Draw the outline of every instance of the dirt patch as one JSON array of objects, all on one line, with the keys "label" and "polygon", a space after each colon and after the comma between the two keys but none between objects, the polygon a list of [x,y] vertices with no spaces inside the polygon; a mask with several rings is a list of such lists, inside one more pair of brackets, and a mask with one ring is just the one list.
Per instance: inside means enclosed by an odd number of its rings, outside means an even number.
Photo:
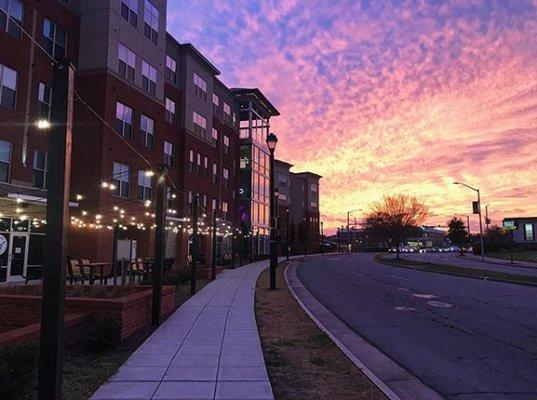
[{"label": "dirt patch", "polygon": [[387,399],[384,395],[336,346],[329,337],[320,330],[298,304],[289,291],[283,277],[284,266],[279,266],[277,273],[277,291],[269,291],[268,269],[263,272],[257,282],[255,309],[263,350],[268,372],[276,400],[313,400],[317,399],[348,400],[374,400]]}]

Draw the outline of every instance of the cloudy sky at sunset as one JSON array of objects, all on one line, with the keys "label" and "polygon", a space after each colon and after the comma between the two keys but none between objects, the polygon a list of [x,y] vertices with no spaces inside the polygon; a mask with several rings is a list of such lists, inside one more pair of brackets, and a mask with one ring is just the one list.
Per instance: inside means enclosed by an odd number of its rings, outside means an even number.
[{"label": "cloudy sky at sunset", "polygon": [[278,156],[295,165],[295,171],[310,170],[324,176],[321,187],[321,212],[326,226],[333,228],[344,223],[346,210],[361,208],[389,193],[406,193],[422,197],[432,209],[431,224],[443,224],[455,213],[470,213],[474,193],[451,183],[456,179],[481,188],[483,204],[489,203],[493,220],[498,222],[505,216],[537,215],[537,0],[459,0],[383,1],[301,0],[265,1],[237,0],[171,0],[168,6],[168,28],[180,41],[194,43],[222,72],[222,80],[230,86],[259,87],[283,114],[273,120],[273,130],[280,138]]}]

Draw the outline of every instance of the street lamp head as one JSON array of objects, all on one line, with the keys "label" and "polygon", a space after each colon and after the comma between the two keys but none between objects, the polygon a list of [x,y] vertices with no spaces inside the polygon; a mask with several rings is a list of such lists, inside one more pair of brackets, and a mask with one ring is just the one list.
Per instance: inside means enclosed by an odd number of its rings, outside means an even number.
[{"label": "street lamp head", "polygon": [[36,123],[37,128],[40,130],[46,130],[50,128],[51,127],[51,123],[48,120],[44,119],[39,119]]},{"label": "street lamp head", "polygon": [[278,140],[277,136],[273,133],[269,133],[266,140],[267,144],[267,145],[271,153],[275,150]]},{"label": "street lamp head", "polygon": [[277,187],[274,192],[274,194],[277,200],[279,197],[279,190]]},{"label": "street lamp head", "polygon": [[458,185],[461,183],[459,182],[455,181],[457,182],[453,182],[453,184]]}]

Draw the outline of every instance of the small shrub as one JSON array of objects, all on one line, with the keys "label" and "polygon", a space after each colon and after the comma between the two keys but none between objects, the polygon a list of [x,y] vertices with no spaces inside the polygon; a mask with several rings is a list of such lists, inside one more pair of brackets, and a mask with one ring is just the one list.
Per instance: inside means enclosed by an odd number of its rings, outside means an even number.
[{"label": "small shrub", "polygon": [[110,318],[101,318],[97,319],[93,319],[90,324],[86,338],[87,344],[90,349],[99,351],[107,349],[115,346],[119,343],[121,335],[121,324],[117,320]]},{"label": "small shrub", "polygon": [[14,399],[23,392],[28,389],[29,375],[35,373],[37,369],[38,357],[38,347],[36,342],[8,346],[0,350],[0,399]]}]

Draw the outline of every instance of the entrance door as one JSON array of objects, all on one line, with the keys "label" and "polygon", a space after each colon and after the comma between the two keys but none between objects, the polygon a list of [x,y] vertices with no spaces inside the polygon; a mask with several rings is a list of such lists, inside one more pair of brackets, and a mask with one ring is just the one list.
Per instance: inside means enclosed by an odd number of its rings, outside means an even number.
[{"label": "entrance door", "polygon": [[20,235],[12,234],[12,239],[10,251],[10,262],[8,268],[8,280],[18,280],[22,279],[26,263],[27,249],[27,235]]}]

